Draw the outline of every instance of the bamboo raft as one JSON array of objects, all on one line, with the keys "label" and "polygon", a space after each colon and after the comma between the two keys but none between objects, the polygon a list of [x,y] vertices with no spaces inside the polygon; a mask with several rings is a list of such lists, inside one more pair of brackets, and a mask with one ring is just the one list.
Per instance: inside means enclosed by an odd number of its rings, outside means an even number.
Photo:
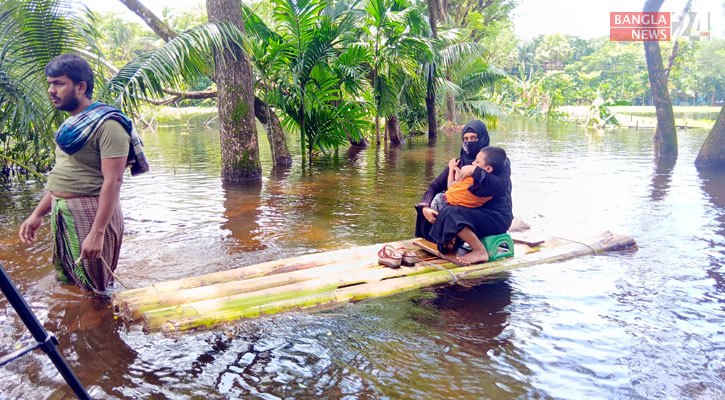
[{"label": "bamboo raft", "polygon": [[112,295],[112,307],[115,314],[127,322],[142,321],[145,332],[160,331],[167,334],[199,329],[207,329],[239,320],[296,309],[323,309],[369,298],[386,296],[405,291],[426,287],[450,284],[475,284],[508,270],[539,264],[559,261],[590,254],[637,248],[634,239],[609,232],[604,232],[593,237],[576,241],[559,238],[550,238],[539,244],[515,237],[515,256],[487,263],[465,266],[460,266],[431,255],[414,245],[415,239],[391,243],[396,247],[403,247],[417,252],[420,260],[414,267],[386,268],[377,264],[377,251],[381,248],[380,244],[306,255],[262,263],[204,275],[164,282],[146,287],[119,292]]}]

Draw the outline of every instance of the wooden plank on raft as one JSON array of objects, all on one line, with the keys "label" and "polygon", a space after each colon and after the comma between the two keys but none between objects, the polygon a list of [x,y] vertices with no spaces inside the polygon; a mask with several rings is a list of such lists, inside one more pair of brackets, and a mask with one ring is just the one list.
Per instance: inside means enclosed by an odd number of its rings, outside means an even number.
[{"label": "wooden plank on raft", "polygon": [[456,257],[465,255],[467,252],[462,249],[457,249],[455,253],[444,254],[438,251],[437,244],[431,242],[425,239],[421,239],[415,240],[412,244],[421,248],[427,252],[432,254],[457,266],[465,266],[461,263],[456,259]]},{"label": "wooden plank on raft", "polygon": [[[457,266],[466,266],[460,262],[455,258],[464,255],[468,252],[463,249],[457,249],[455,253],[443,254],[438,251],[436,244],[422,238],[413,241],[413,245],[417,246],[436,257],[443,259]],[[515,247],[514,254],[527,254],[538,250],[538,246],[542,245],[545,241],[545,239],[536,239],[526,238],[529,240],[520,240],[514,239]]]},{"label": "wooden plank on raft", "polygon": [[510,234],[515,244],[523,244],[533,248],[542,245],[548,238],[545,234],[541,233],[526,231],[528,232],[518,232]]},{"label": "wooden plank on raft", "polygon": [[[151,288],[144,288],[118,293],[112,297],[114,311],[127,321],[143,319],[145,331],[161,330],[166,333],[212,328],[220,324],[295,309],[314,309],[334,307],[353,301],[383,296],[423,287],[455,283],[467,280],[471,282],[515,268],[567,259],[583,255],[636,246],[636,242],[630,238],[606,232],[592,238],[579,240],[548,240],[533,253],[519,250],[529,246],[517,245],[515,257],[469,266],[461,266],[440,258],[418,262],[415,267],[387,268],[378,265],[376,255],[382,244],[308,255],[238,268],[245,271],[230,271],[158,284]],[[413,239],[394,243],[396,247],[415,248]],[[426,253],[418,248],[419,259],[425,258]],[[165,290],[159,291],[153,287],[160,287]]]}]

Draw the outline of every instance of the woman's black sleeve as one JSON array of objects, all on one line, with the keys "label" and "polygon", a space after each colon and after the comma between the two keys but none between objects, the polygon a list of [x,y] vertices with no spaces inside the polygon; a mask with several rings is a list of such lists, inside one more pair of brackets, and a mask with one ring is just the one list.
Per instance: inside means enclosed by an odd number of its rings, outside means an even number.
[{"label": "woman's black sleeve", "polygon": [[435,195],[446,190],[447,188],[449,169],[447,166],[442,173],[434,180],[430,183],[420,202],[416,206],[416,208],[429,207]]},{"label": "woman's black sleeve", "polygon": [[499,196],[508,192],[511,190],[510,174],[511,175],[510,161],[507,159],[504,166],[500,172],[488,173],[484,170],[478,167],[475,169],[473,174],[474,184],[470,190],[473,194],[480,197],[495,196]]}]

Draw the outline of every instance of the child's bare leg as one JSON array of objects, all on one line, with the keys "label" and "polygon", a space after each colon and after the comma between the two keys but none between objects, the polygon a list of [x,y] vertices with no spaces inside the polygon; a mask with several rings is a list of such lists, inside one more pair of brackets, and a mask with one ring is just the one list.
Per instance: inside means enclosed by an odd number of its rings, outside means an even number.
[{"label": "child's bare leg", "polygon": [[458,234],[459,237],[471,246],[472,251],[467,254],[456,258],[459,262],[465,265],[487,262],[489,258],[489,256],[483,244],[473,231],[469,227],[464,227]]}]

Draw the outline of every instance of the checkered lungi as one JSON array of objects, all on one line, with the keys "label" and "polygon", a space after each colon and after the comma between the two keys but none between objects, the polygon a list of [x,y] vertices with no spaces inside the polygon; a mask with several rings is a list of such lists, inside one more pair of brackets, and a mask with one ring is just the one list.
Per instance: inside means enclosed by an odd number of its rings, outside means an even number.
[{"label": "checkered lungi", "polygon": [[[96,293],[101,293],[105,291],[113,280],[113,276],[101,259],[76,261],[80,256],[82,243],[90,231],[98,208],[99,196],[85,196],[67,199],[52,197],[52,233],[54,238],[53,253],[53,263],[56,268],[59,280],[64,283],[77,285],[84,290]],[[111,219],[104,234],[104,243],[101,256],[111,270],[115,271],[118,261],[123,235],[123,216],[119,202],[112,213]]]}]

